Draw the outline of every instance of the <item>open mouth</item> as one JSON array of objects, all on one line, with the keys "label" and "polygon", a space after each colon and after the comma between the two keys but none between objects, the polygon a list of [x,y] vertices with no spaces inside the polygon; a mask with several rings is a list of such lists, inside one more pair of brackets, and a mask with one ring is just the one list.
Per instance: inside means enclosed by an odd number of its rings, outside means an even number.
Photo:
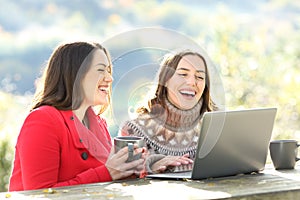
[{"label": "open mouth", "polygon": [[108,92],[108,87],[100,86],[99,85],[98,90],[107,94]]},{"label": "open mouth", "polygon": [[195,97],[196,93],[195,91],[187,90],[181,90],[179,91],[181,95],[188,97]]}]

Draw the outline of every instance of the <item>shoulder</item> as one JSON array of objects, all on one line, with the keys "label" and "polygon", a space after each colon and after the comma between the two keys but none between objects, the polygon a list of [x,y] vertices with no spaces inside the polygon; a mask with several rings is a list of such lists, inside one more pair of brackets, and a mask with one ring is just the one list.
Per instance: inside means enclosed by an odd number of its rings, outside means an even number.
[{"label": "shoulder", "polygon": [[56,108],[52,106],[44,105],[46,106],[42,106],[35,109],[31,111],[31,113],[40,114],[49,114],[53,115],[61,113],[59,112],[61,111]]},{"label": "shoulder", "polygon": [[35,138],[35,141],[43,141],[43,138],[47,138],[50,140],[51,137],[56,139],[54,140],[58,141],[57,136],[64,130],[60,128],[64,126],[65,126],[65,122],[64,122],[62,117],[59,117],[60,113],[61,112],[54,107],[48,106],[42,106],[40,107],[35,109],[30,112],[26,118],[24,122],[20,131],[20,135],[19,137],[23,139],[28,137],[31,138]]},{"label": "shoulder", "polygon": [[42,106],[40,107],[35,109],[30,112],[26,119],[27,121],[30,120],[37,120],[41,122],[44,121],[48,123],[56,123],[65,121],[64,119],[67,115],[71,114],[72,116],[72,111],[63,111],[59,110],[52,106]]},{"label": "shoulder", "polygon": [[56,118],[53,116],[59,115],[59,109],[58,111],[55,107],[51,106],[42,106],[40,107],[39,107],[33,110],[29,113],[29,117],[42,117],[40,118],[42,121],[43,117],[45,117]]},{"label": "shoulder", "polygon": [[149,118],[148,114],[142,114],[137,117],[137,118],[130,120],[125,121],[121,126],[120,133],[118,134],[123,135],[134,135],[141,136],[146,135],[142,133],[143,131],[143,126],[144,128],[147,124],[149,120]]},{"label": "shoulder", "polygon": [[119,132],[119,135],[125,136],[130,135],[134,135],[136,134],[137,126],[134,120],[127,120],[129,121],[125,121],[121,126],[121,128]]}]

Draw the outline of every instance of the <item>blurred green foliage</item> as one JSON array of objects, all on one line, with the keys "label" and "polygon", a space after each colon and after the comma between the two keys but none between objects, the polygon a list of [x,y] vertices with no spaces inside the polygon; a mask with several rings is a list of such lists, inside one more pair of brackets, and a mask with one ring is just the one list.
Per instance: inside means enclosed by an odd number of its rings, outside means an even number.
[{"label": "blurred green foliage", "polygon": [[[157,26],[170,29],[185,34],[207,50],[208,54],[219,69],[226,95],[226,108],[231,109],[257,107],[276,106],[278,110],[272,139],[293,138],[300,140],[300,94],[300,46],[300,2],[291,0],[249,1],[238,3],[234,0],[215,1],[193,0],[169,1],[159,0],[155,1],[151,0],[140,1],[136,0],[109,0],[99,1],[95,0],[79,1],[54,0],[36,1],[16,0],[8,1],[0,0],[0,127],[0,178],[0,192],[6,190],[13,156],[13,147],[21,125],[27,113],[31,95],[34,91],[34,81],[39,75],[41,70],[53,49],[57,44],[63,41],[80,39],[102,41],[113,36],[118,33],[138,27]],[[137,58],[144,62],[148,57],[142,56]],[[114,124],[111,128],[116,135],[117,128]],[[5,15],[9,9],[11,18]],[[127,66],[133,65],[137,59]],[[123,44],[118,44],[121,49]]]},{"label": "blurred green foliage", "polygon": [[8,187],[9,175],[10,175],[11,167],[11,163],[13,159],[13,154],[12,156],[13,151],[11,147],[11,143],[10,140],[6,139],[2,140],[1,139],[0,146],[0,183],[1,181],[0,187],[0,191],[7,191]]},{"label": "blurred green foliage", "polygon": [[[215,63],[219,64],[225,89],[227,108],[275,106],[278,110],[274,132],[274,138],[299,138],[300,122],[300,105],[296,102],[300,102],[300,96],[296,94],[300,87],[300,49],[298,44],[300,40],[299,28],[294,28],[292,23],[278,19],[275,21],[262,19],[260,23],[252,26],[248,23],[239,23],[237,19],[225,9],[216,17],[216,21],[223,21],[214,29],[214,33],[211,35],[213,48],[210,52]],[[274,29],[274,24],[282,27]]]},{"label": "blurred green foliage", "polygon": [[0,191],[7,191],[7,189],[10,173],[11,175],[11,168],[13,160],[14,154],[14,145],[17,138],[18,133],[24,120],[28,110],[28,106],[30,102],[30,96],[24,96],[26,95],[20,96],[11,94],[0,91]]}]

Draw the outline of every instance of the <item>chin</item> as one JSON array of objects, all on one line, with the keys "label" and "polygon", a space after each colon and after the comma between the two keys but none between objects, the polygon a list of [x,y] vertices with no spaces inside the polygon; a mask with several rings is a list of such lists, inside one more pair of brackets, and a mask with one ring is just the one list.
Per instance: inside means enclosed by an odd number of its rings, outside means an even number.
[{"label": "chin", "polygon": [[97,103],[96,101],[94,105],[99,106],[107,105],[108,103],[108,101],[98,101]]}]

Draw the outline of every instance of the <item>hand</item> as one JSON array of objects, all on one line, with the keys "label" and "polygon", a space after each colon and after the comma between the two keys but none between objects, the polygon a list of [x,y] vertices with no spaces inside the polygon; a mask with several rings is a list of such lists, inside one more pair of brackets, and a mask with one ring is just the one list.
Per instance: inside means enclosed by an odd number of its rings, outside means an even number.
[{"label": "hand", "polygon": [[186,154],[182,156],[167,156],[162,159],[161,159],[153,164],[151,168],[151,170],[155,173],[160,173],[165,171],[168,167],[173,166],[177,166],[189,164],[193,163],[193,160],[189,158],[189,156],[190,155]]},{"label": "hand", "polygon": [[142,153],[142,157],[140,159],[132,161],[133,162],[125,162],[128,158],[128,147],[125,147],[120,150],[116,153],[114,153],[113,147],[111,153],[105,164],[113,180],[117,180],[129,177],[133,175],[139,176],[140,172],[144,169],[145,157],[145,148],[138,148],[136,144],[134,146],[134,154]]}]

